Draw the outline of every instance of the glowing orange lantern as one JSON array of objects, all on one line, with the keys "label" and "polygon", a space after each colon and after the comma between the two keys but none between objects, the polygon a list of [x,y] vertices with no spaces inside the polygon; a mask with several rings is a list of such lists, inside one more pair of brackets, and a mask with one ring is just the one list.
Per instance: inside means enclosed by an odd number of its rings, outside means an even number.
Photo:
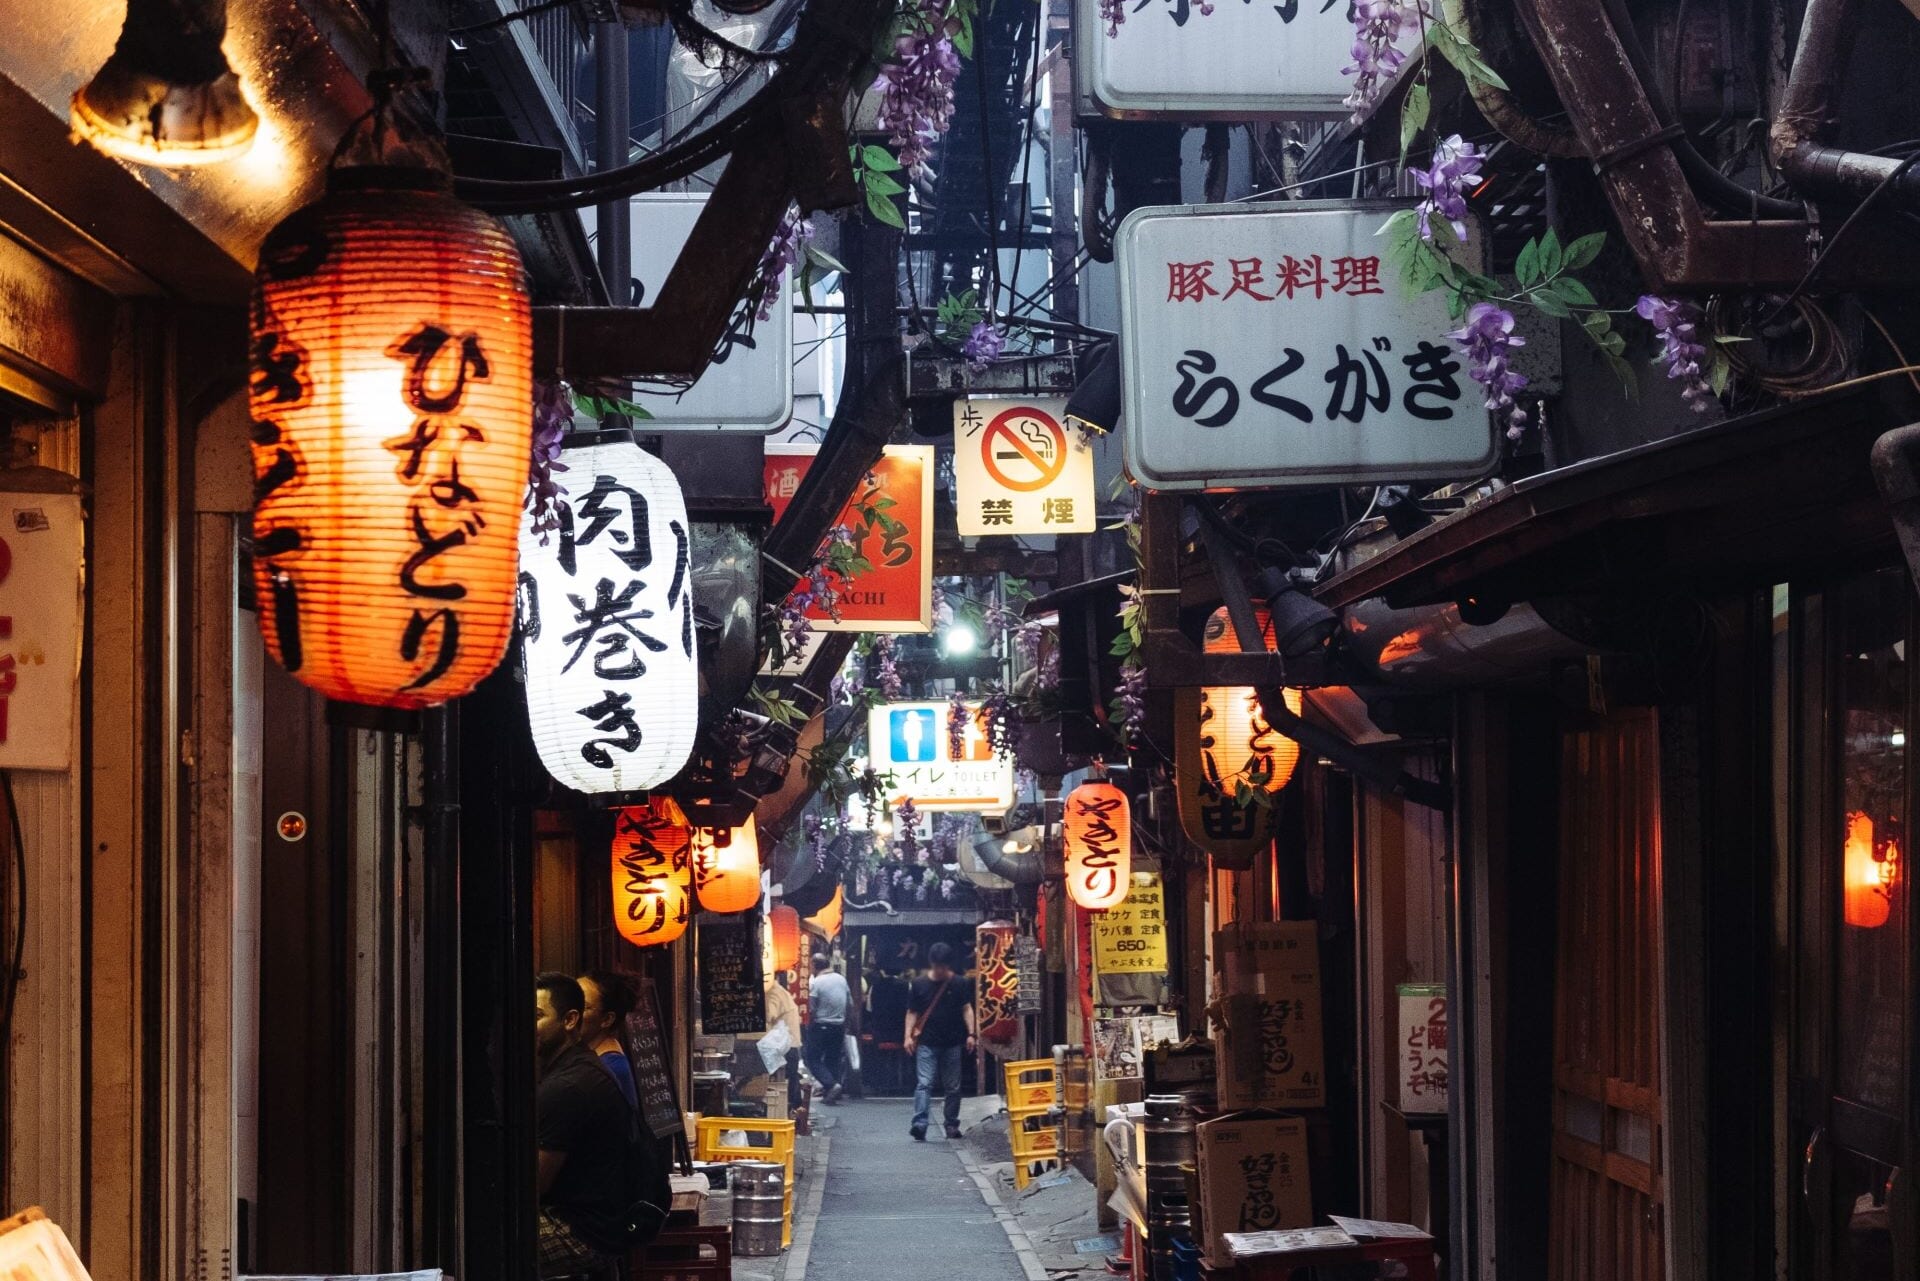
[{"label": "glowing orange lantern", "polygon": [[844,921],[844,887],[836,887],[834,894],[829,903],[807,919],[807,923],[818,929],[825,940],[830,941],[839,935]]},{"label": "glowing orange lantern", "polygon": [[[1273,793],[1284,788],[1295,770],[1299,753],[1298,743],[1268,725],[1253,687],[1205,687],[1202,692],[1199,718],[1201,766],[1209,783],[1231,794],[1240,780]],[[1204,632],[1204,648],[1207,653],[1238,652],[1241,648],[1224,608],[1210,617]],[[1272,643],[1272,622],[1266,610],[1259,608],[1255,613],[1264,641]],[[1288,689],[1282,693],[1286,706],[1298,716],[1303,706],[1300,690]]]},{"label": "glowing orange lantern", "polygon": [[1886,924],[1891,915],[1892,889],[1898,873],[1899,851],[1897,843],[1891,840],[1876,848],[1874,825],[1870,817],[1860,811],[1848,814],[1844,856],[1844,920],[1847,925],[1864,928],[1877,928]]},{"label": "glowing orange lantern", "polygon": [[791,971],[797,968],[801,954],[801,933],[799,916],[795,908],[782,904],[773,908],[768,915],[768,927],[772,943],[774,967],[775,971]]},{"label": "glowing orange lantern", "polygon": [[532,398],[530,310],[521,258],[502,225],[451,196],[449,176],[436,170],[365,167],[335,170],[321,199],[288,217],[262,245],[252,301],[253,560],[259,623],[268,650],[297,679],[336,700],[406,709],[433,705],[466,693],[497,666],[513,625],[519,525],[529,466]]},{"label": "glowing orange lantern", "polygon": [[624,939],[640,947],[671,943],[684,933],[692,908],[690,830],[678,808],[668,801],[653,801],[646,805],[617,810],[612,850],[613,900],[616,925]]},{"label": "glowing orange lantern", "polygon": [[692,852],[695,883],[700,906],[717,914],[747,911],[759,902],[761,892],[757,829],[753,816],[749,815],[745,825],[729,829],[702,828],[693,830]]},{"label": "glowing orange lantern", "polygon": [[1130,807],[1125,792],[1105,781],[1089,781],[1072,790],[1065,802],[1063,824],[1067,890],[1073,902],[1084,910],[1103,911],[1114,907],[1124,900],[1131,883]]}]

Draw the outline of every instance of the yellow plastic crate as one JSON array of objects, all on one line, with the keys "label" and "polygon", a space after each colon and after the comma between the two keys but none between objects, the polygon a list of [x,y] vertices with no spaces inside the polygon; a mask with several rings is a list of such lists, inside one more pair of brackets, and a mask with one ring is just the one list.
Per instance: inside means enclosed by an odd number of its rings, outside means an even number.
[{"label": "yellow plastic crate", "polygon": [[1014,1061],[1004,1065],[1005,1081],[1005,1096],[1009,1109],[1037,1106],[1051,1106],[1055,1099],[1054,1065],[1051,1059]]},{"label": "yellow plastic crate", "polygon": [[[782,1246],[790,1246],[793,1226],[795,1121],[790,1120],[772,1120],[730,1117],[700,1117],[697,1123],[696,1159],[715,1161],[780,1161],[784,1167]],[[721,1137],[729,1131],[772,1135],[772,1147],[741,1147],[724,1144]]]}]

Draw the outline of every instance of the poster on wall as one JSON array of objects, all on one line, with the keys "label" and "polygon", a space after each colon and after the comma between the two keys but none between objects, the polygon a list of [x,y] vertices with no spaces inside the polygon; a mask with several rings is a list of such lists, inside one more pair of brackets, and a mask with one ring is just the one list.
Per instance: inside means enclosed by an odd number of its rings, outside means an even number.
[{"label": "poster on wall", "polygon": [[[850,498],[837,523],[850,531],[855,551],[872,567],[855,575],[837,603],[838,617],[815,604],[806,611],[816,630],[922,634],[932,630],[933,446],[892,444]],[[795,496],[818,451],[818,446],[778,444],[766,446],[763,477],[765,498],[778,521]]]},{"label": "poster on wall", "polygon": [[79,496],[53,493],[0,493],[0,768],[66,770],[72,762],[81,649],[84,514]]},{"label": "poster on wall", "polygon": [[1015,928],[1012,922],[992,919],[976,927],[976,1025],[980,1039],[987,1043],[1002,1046],[1010,1045],[1019,1034],[1018,984],[1019,976],[1014,959]]},{"label": "poster on wall", "polygon": [[1119,905],[1106,911],[1091,913],[1095,966],[1101,975],[1129,973],[1165,973],[1168,964],[1162,883],[1159,873],[1134,873],[1127,896]]}]

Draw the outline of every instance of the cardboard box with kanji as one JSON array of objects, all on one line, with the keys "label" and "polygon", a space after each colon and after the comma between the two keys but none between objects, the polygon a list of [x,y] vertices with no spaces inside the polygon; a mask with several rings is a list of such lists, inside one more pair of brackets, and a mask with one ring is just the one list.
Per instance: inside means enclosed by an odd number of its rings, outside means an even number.
[{"label": "cardboard box with kanji", "polygon": [[1309,1227],[1312,1219],[1306,1124],[1300,1117],[1255,1113],[1226,1115],[1197,1125],[1197,1179],[1200,1191],[1198,1235],[1209,1267],[1231,1268],[1234,1262],[1224,1239],[1225,1234]]},{"label": "cardboard box with kanji", "polygon": [[1291,921],[1227,926],[1214,935],[1218,999],[1215,1017],[1218,1103],[1222,1109],[1299,1109],[1325,1106],[1323,1028],[1316,923]]}]

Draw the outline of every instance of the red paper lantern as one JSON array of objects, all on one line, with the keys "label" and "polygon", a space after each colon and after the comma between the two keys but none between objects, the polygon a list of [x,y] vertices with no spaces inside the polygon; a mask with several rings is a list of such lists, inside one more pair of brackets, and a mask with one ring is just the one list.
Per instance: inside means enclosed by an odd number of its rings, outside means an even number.
[{"label": "red paper lantern", "polygon": [[447,176],[432,170],[350,168],[333,172],[325,195],[276,226],[262,246],[252,301],[253,564],[259,624],[268,650],[297,679],[336,700],[405,709],[427,707],[465,694],[498,665],[513,626],[518,535],[529,464],[531,424],[531,325],[523,266],[512,240],[501,224],[452,197]]},{"label": "red paper lantern", "polygon": [[615,923],[624,939],[640,947],[671,943],[683,934],[692,911],[690,828],[673,802],[662,800],[617,811],[612,849],[612,887]]},{"label": "red paper lantern", "polygon": [[717,913],[735,913],[749,910],[759,902],[761,893],[757,829],[753,815],[749,815],[745,824],[736,828],[700,828],[693,831],[692,850],[695,885],[701,908]]},{"label": "red paper lantern", "polygon": [[1065,802],[1063,824],[1067,890],[1075,905],[1091,911],[1112,909],[1125,899],[1131,884],[1131,851],[1130,809],[1126,794],[1110,783],[1092,780],[1074,789]]},{"label": "red paper lantern", "polygon": [[768,928],[770,933],[775,971],[792,971],[797,968],[801,953],[801,932],[799,915],[793,907],[782,904],[773,908],[768,915]]},{"label": "red paper lantern", "polygon": [[1880,928],[1890,920],[1894,884],[1898,876],[1899,846],[1892,840],[1876,846],[1874,825],[1871,817],[1858,811],[1848,815],[1843,863],[1844,887],[1843,918],[1847,925],[1860,928]]},{"label": "red paper lantern", "polygon": [[[1269,726],[1253,687],[1207,687],[1202,690],[1200,720],[1202,766],[1210,782],[1231,794],[1238,779],[1273,793],[1284,788],[1294,772],[1300,754],[1297,742]],[[1238,652],[1242,648],[1223,607],[1210,618],[1204,632],[1204,650],[1209,653]],[[1273,625],[1266,609],[1257,609],[1256,616],[1263,640],[1271,647]],[[1284,703],[1297,716],[1304,706],[1299,689],[1283,690]]]}]

